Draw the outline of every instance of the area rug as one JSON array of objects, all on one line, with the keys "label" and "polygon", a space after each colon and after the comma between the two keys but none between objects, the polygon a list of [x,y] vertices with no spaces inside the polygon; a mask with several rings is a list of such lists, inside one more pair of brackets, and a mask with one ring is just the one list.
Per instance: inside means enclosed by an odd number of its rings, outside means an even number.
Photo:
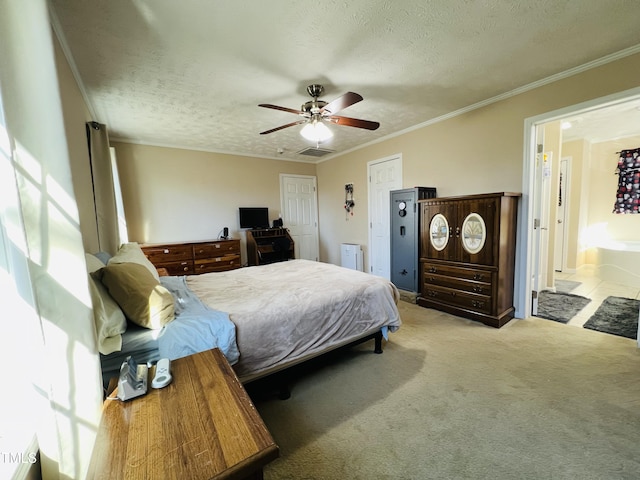
[{"label": "area rug", "polygon": [[591,299],[577,295],[568,293],[561,293],[546,291],[541,291],[538,297],[538,311],[536,316],[542,318],[562,323],[566,323],[572,318],[589,303]]},{"label": "area rug", "polygon": [[613,296],[609,296],[603,301],[601,305],[591,317],[584,325],[585,328],[633,339],[637,339],[638,320],[640,305],[640,300],[636,300],[627,298]]},{"label": "area rug", "polygon": [[581,285],[581,282],[574,281],[568,280],[555,280],[554,285],[556,289],[556,292],[561,293],[568,293],[572,291],[580,285]]}]

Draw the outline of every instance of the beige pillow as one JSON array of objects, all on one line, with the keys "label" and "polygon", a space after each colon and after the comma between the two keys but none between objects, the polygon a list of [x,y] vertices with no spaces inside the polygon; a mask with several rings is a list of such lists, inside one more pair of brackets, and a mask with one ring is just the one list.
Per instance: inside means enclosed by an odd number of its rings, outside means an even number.
[{"label": "beige pillow", "polygon": [[[98,343],[98,349],[100,353],[106,355],[122,349],[122,339],[121,334],[125,332],[127,327],[126,318],[119,306],[99,280],[94,279],[90,274],[88,277],[89,288],[93,306],[93,313]],[[88,273],[92,273],[106,266],[96,257],[87,253],[85,257]]]},{"label": "beige pillow", "polygon": [[159,275],[155,267],[145,256],[138,243],[130,242],[122,245],[115,256],[108,260],[108,265],[119,263],[134,263],[139,264],[147,268],[152,274],[155,279],[159,281]]},{"label": "beige pillow", "polygon": [[137,263],[111,263],[95,273],[101,277],[102,283],[120,306],[128,319],[134,323],[143,327],[153,329],[159,329],[174,319],[175,306],[172,294],[153,277],[147,268]]}]

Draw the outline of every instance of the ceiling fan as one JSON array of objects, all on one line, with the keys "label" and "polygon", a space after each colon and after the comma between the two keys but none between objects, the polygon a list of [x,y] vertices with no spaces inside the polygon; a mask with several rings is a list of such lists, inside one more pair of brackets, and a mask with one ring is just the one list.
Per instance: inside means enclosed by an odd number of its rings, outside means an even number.
[{"label": "ceiling fan", "polygon": [[269,108],[299,115],[304,118],[297,121],[274,128],[260,133],[262,135],[269,134],[299,124],[307,124],[301,131],[301,135],[309,140],[322,142],[334,135],[324,122],[371,130],[375,130],[381,125],[377,122],[335,115],[338,112],[354,104],[363,100],[362,96],[353,92],[348,92],[340,97],[328,103],[318,99],[324,91],[324,86],[317,84],[307,86],[307,91],[313,99],[303,104],[299,110],[268,104],[259,104],[260,107]]}]

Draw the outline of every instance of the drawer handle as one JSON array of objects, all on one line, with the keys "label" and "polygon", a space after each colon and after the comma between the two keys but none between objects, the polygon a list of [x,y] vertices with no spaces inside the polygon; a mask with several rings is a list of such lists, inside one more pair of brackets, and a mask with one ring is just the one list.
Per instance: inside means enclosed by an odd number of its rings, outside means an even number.
[{"label": "drawer handle", "polygon": [[432,266],[433,267],[429,267],[428,272],[431,273],[435,273],[437,272],[437,268]]},{"label": "drawer handle", "polygon": [[481,301],[472,300],[471,305],[475,308],[484,308],[484,303],[485,302]]},{"label": "drawer handle", "polygon": [[183,269],[183,271],[186,271],[184,272],[188,271],[188,267],[186,265]]},{"label": "drawer handle", "polygon": [[437,296],[437,292],[429,290],[427,291],[427,295],[431,297],[435,297]]},{"label": "drawer handle", "polygon": [[479,286],[474,286],[473,288],[473,292],[477,293],[481,293],[483,292],[483,288]]},{"label": "drawer handle", "polygon": [[473,275],[473,279],[476,280],[482,280],[484,277],[484,275],[479,273],[477,273]]},{"label": "drawer handle", "polygon": [[169,253],[169,249],[164,249],[163,252],[164,254],[168,254]]}]

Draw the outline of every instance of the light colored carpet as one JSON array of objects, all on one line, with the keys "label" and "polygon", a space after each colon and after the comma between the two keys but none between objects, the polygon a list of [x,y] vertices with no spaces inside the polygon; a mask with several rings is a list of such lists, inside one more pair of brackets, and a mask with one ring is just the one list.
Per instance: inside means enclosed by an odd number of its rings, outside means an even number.
[{"label": "light colored carpet", "polygon": [[280,458],[265,468],[265,479],[582,479],[636,479],[640,477],[640,352],[632,340],[535,318],[513,321],[500,330],[405,302],[399,302],[404,325],[389,340],[382,355],[373,354],[371,341],[312,365],[292,381],[292,398],[282,401],[269,394],[268,389],[253,389],[254,401],[280,449]]}]

